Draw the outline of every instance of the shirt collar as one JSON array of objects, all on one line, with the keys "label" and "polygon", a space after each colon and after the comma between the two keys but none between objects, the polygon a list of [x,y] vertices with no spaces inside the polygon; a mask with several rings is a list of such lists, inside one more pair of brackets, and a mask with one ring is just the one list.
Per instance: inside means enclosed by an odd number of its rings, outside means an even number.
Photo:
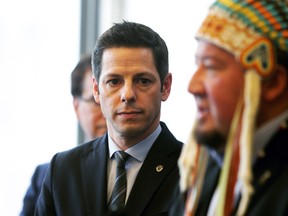
[{"label": "shirt collar", "polygon": [[[254,137],[253,148],[253,161],[255,161],[256,157],[266,146],[278,129],[280,124],[286,119],[288,118],[288,111],[285,111],[277,117],[268,122],[262,126],[258,129],[257,129]],[[215,150],[211,148],[208,148],[210,153],[211,157],[215,160],[219,167],[222,167],[223,161],[223,154],[220,154]]]},{"label": "shirt collar", "polygon": [[253,151],[254,159],[258,153],[263,150],[271,139],[273,135],[277,132],[278,129],[280,124],[287,118],[288,118],[288,111],[285,111],[285,112],[281,114],[277,117],[262,126],[256,131],[254,139]]},{"label": "shirt collar", "polygon": [[[144,161],[151,147],[161,132],[162,130],[160,123],[157,128],[147,137],[133,146],[126,150],[125,152],[139,161],[142,162]],[[114,152],[121,150],[116,144],[110,136],[108,133],[108,140],[109,152],[110,158],[113,156]]]}]

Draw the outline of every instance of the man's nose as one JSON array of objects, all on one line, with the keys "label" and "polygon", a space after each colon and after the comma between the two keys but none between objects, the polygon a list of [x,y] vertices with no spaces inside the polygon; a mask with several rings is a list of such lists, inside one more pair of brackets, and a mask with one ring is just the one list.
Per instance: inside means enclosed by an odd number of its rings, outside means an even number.
[{"label": "man's nose", "polygon": [[123,87],[121,91],[121,101],[127,103],[131,101],[135,101],[136,97],[136,94],[135,89],[133,85],[133,83],[127,82]]}]

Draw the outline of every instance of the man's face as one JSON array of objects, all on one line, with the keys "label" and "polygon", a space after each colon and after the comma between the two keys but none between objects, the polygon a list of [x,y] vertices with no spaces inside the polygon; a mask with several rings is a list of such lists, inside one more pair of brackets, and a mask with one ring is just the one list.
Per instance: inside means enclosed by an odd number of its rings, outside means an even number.
[{"label": "man's face", "polygon": [[189,92],[194,95],[197,107],[197,125],[195,131],[196,138],[199,143],[209,145],[221,151],[225,145],[225,141],[229,132],[230,126],[238,99],[242,95],[244,80],[243,71],[240,65],[235,60],[233,55],[216,46],[202,40],[200,39],[196,53],[196,60],[197,68],[190,81],[188,89]]},{"label": "man's face", "polygon": [[159,123],[160,115],[161,101],[165,101],[168,97],[170,93],[171,79],[171,73],[167,76],[164,82],[164,88],[161,92],[161,87],[160,78],[154,63],[152,51],[146,48],[109,48],[104,51],[102,59],[102,68],[99,85],[94,77],[93,79],[94,89],[94,94],[96,101],[100,103],[103,112],[107,120],[107,124],[109,133],[116,142],[117,137],[128,137],[136,142],[141,140],[155,130]]},{"label": "man's face", "polygon": [[91,70],[87,70],[84,77],[83,82],[83,90],[82,94],[80,98],[75,98],[74,101],[74,106],[76,113],[78,119],[85,136],[87,140],[90,140],[103,135],[107,130],[106,123],[106,121],[102,113],[100,105],[96,103],[93,97],[92,74]]}]

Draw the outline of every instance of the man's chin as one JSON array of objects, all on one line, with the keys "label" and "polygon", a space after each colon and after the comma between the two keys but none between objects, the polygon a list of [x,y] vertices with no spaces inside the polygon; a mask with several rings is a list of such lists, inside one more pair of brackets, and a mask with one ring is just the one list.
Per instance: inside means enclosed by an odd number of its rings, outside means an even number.
[{"label": "man's chin", "polygon": [[218,151],[222,151],[224,148],[226,141],[226,140],[225,136],[218,131],[217,130],[213,130],[204,132],[196,129],[194,132],[194,136],[197,143],[203,145],[207,146],[214,149]]}]

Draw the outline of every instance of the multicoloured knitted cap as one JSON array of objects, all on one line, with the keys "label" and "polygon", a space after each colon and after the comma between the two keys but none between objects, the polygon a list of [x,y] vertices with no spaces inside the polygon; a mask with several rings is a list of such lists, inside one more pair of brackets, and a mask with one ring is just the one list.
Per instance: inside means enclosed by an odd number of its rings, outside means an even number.
[{"label": "multicoloured knitted cap", "polygon": [[[288,0],[217,0],[210,8],[208,14],[196,35],[196,39],[207,41],[233,54],[237,60],[241,63],[245,70],[244,77],[244,88],[243,97],[239,98],[238,105],[234,114],[227,140],[223,165],[221,174],[217,188],[219,195],[217,206],[213,215],[230,215],[233,204],[234,189],[236,182],[242,183],[241,192],[242,197],[238,210],[237,215],[244,215],[253,192],[252,181],[252,150],[257,114],[260,101],[261,89],[261,80],[270,78],[276,72],[275,68],[277,65],[278,55],[281,51],[281,56],[288,60]],[[207,149],[197,143],[193,135],[193,128],[186,144],[183,149],[179,161],[179,165],[181,177],[180,182],[180,186],[182,190],[188,190],[188,197],[186,205],[185,215],[193,215],[197,206],[203,181],[205,170],[204,164],[207,163],[208,154]]]}]

